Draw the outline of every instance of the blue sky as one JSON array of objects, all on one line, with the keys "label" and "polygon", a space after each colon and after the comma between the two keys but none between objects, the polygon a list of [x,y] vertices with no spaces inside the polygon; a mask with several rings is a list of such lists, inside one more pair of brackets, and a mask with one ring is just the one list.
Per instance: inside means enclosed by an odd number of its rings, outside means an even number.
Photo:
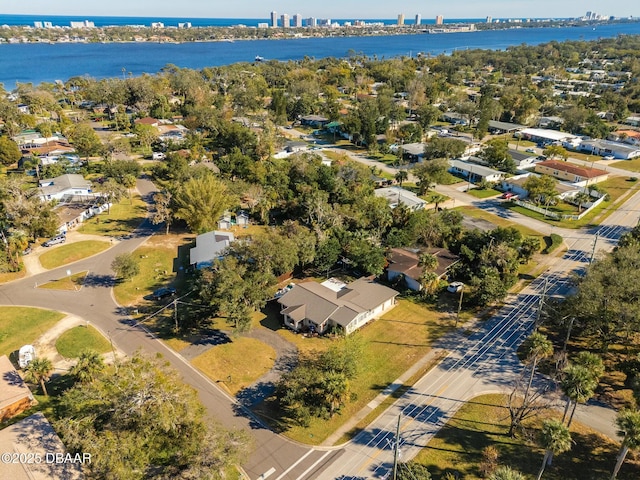
[{"label": "blue sky", "polygon": [[76,0],[0,0],[0,14],[37,14],[90,16],[95,15],[117,16],[235,18],[267,18],[271,10],[288,14],[301,13],[304,17],[311,16],[322,18],[394,18],[401,12],[409,19],[419,12],[424,19],[442,15],[448,18],[481,18],[491,14],[494,18],[515,17],[574,17],[583,15],[588,10],[608,15],[621,16],[640,16],[640,4],[635,0],[622,0],[615,2],[580,0],[460,0],[444,3],[421,0],[402,0],[396,3],[385,0],[326,0],[320,1],[280,0],[182,0],[118,0],[98,1]]}]

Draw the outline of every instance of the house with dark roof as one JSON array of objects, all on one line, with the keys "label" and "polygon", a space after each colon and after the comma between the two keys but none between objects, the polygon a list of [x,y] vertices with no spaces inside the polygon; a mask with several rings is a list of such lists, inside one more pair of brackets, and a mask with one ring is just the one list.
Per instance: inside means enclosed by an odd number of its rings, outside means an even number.
[{"label": "house with dark roof", "polygon": [[343,332],[348,335],[395,306],[395,298],[399,292],[365,278],[361,278],[349,284],[345,284],[334,279],[328,280],[322,283],[310,282],[297,284],[277,300],[281,307],[281,312],[286,326],[296,331],[308,330],[320,333],[325,333],[334,329]]},{"label": "house with dark roof", "polygon": [[0,357],[0,422],[7,420],[21,413],[31,407],[35,402],[33,395],[20,376],[9,359],[5,354]]},{"label": "house with dark roof", "polygon": [[196,236],[196,246],[190,249],[190,265],[195,266],[195,268],[200,269],[211,266],[216,259],[222,258],[224,254],[234,240],[234,236],[232,232],[212,231]]},{"label": "house with dark roof", "polygon": [[438,262],[435,271],[439,278],[445,277],[450,267],[459,261],[459,257],[447,249],[443,248],[430,248],[423,251],[400,248],[392,248],[387,258],[389,263],[386,269],[388,280],[392,282],[402,276],[409,290],[420,291],[422,287],[420,279],[424,271],[423,267],[419,265],[420,261],[420,253],[427,253],[435,256]]},{"label": "house with dark roof", "polygon": [[154,118],[150,117],[145,117],[134,120],[134,123],[137,124],[148,125],[154,127],[159,127],[160,123],[160,121]]},{"label": "house with dark roof", "polygon": [[546,160],[535,165],[535,172],[542,174],[549,175],[559,180],[571,183],[577,183],[586,182],[592,184],[604,181],[608,179],[609,172],[604,170],[586,167],[562,161],[554,160]]}]

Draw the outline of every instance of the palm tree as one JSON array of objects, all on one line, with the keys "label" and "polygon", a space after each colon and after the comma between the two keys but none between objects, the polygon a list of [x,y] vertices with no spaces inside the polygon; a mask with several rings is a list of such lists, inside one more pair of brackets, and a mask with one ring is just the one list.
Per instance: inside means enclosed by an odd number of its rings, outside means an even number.
[{"label": "palm tree", "polygon": [[71,368],[70,372],[76,379],[82,383],[90,383],[98,374],[104,370],[104,363],[100,354],[93,350],[84,350],[80,355],[76,364]]},{"label": "palm tree", "polygon": [[403,182],[407,180],[408,178],[408,172],[405,170],[399,170],[395,175],[395,179],[399,184],[401,188],[403,183]]},{"label": "palm tree", "polygon": [[591,198],[589,194],[588,193],[583,191],[575,195],[574,200],[577,202],[579,210],[579,215],[582,211],[583,203],[587,203],[590,199]]},{"label": "palm tree", "polygon": [[51,360],[44,358],[36,358],[27,366],[25,374],[25,381],[32,383],[39,383],[45,396],[49,396],[46,389],[45,382],[49,380],[53,369],[53,366]]},{"label": "palm tree", "polygon": [[511,467],[501,466],[490,476],[488,480],[525,480],[525,476],[519,472],[510,468]]},{"label": "palm tree", "polygon": [[618,435],[624,438],[619,452],[616,464],[610,480],[615,480],[629,450],[635,450],[640,448],[640,411],[636,411],[625,409],[619,412],[615,422],[619,428]]},{"label": "palm tree", "polygon": [[597,378],[596,380],[586,367],[578,365],[569,365],[563,372],[565,376],[561,383],[561,387],[564,393],[567,397],[567,401],[562,419],[563,423],[572,403],[573,407],[567,426],[570,426],[578,403],[584,403],[592,397],[598,384]]},{"label": "palm tree", "polygon": [[437,212],[440,204],[448,199],[446,196],[438,193],[435,193],[435,194],[431,196],[431,202],[435,204],[434,208]]},{"label": "palm tree", "polygon": [[438,260],[436,256],[428,253],[420,254],[418,265],[422,267],[426,270],[434,270],[438,264]]},{"label": "palm tree", "polygon": [[431,271],[425,271],[420,277],[420,284],[422,287],[425,295],[433,293],[437,287],[439,283],[439,277],[435,272]]},{"label": "palm tree", "polygon": [[530,376],[524,397],[528,399],[528,393],[532,384],[537,367],[538,362],[543,359],[549,357],[553,354],[553,344],[546,336],[538,332],[534,332],[526,341],[527,360],[531,362],[531,371]]},{"label": "palm tree", "polygon": [[540,480],[544,471],[546,466],[551,464],[551,460],[554,454],[558,454],[567,451],[571,448],[571,436],[568,428],[558,420],[545,420],[540,435],[540,444],[546,450],[540,470],[538,474],[537,480]]}]

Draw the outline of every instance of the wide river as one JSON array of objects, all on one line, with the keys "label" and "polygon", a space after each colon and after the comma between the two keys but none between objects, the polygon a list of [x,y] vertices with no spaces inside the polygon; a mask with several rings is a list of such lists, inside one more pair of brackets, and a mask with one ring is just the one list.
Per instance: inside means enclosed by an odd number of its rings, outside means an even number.
[{"label": "wide river", "polygon": [[17,83],[65,81],[71,77],[84,75],[99,78],[155,73],[168,64],[197,69],[209,66],[218,66],[241,62],[253,62],[256,56],[283,61],[300,59],[306,56],[315,58],[332,57],[344,57],[353,52],[381,58],[415,55],[420,52],[433,55],[464,49],[501,49],[520,44],[535,45],[551,41],[586,40],[640,34],[640,22],[632,23],[577,27],[549,28],[529,28],[444,34],[425,34],[367,37],[293,39],[289,40],[249,40],[230,42],[210,42],[177,44],[165,43],[110,43],[86,44],[82,43],[42,44],[0,44],[0,81],[8,91],[13,89]]}]

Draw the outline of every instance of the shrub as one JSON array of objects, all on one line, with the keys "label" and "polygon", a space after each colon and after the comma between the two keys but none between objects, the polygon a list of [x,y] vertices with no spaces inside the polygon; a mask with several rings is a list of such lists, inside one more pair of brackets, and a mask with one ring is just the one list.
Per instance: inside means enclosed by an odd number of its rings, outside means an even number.
[{"label": "shrub", "polygon": [[557,234],[553,233],[549,236],[545,236],[544,239],[546,246],[542,253],[545,254],[550,254],[563,243],[563,238]]}]

